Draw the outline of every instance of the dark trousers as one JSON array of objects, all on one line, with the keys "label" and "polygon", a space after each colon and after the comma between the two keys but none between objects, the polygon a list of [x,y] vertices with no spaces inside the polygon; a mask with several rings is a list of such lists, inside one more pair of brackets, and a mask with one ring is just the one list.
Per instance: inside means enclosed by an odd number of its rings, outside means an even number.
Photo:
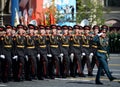
[{"label": "dark trousers", "polygon": [[[60,53],[60,52],[59,48],[50,47],[52,48],[50,49],[51,51],[52,56],[51,61],[51,65],[50,63],[52,72],[51,73],[53,73],[55,71],[56,71],[55,74],[57,76],[61,75],[60,74],[60,62],[58,57]],[[54,69],[55,69],[56,70],[54,70]]]},{"label": "dark trousers", "polygon": [[3,53],[4,53],[5,57],[5,59],[2,59],[2,66],[1,64],[2,70],[2,80],[7,80],[11,79],[12,75],[12,63],[11,54],[11,50],[7,50],[5,49]]},{"label": "dark trousers", "polygon": [[105,54],[101,54],[101,56],[98,56],[99,65],[96,78],[96,82],[100,82],[100,78],[102,70],[104,69],[105,72],[109,79],[112,79],[112,76],[109,70],[108,64],[106,59],[106,55]]},{"label": "dark trousers", "polygon": [[85,55],[87,56],[83,56],[82,63],[82,68],[84,71],[85,62],[87,64],[88,74],[91,74],[92,72],[91,63],[90,62],[89,55]]},{"label": "dark trousers", "polygon": [[69,51],[69,47],[62,47],[63,59],[63,61],[61,61],[61,65],[62,71],[61,70],[62,74],[62,75],[67,76],[68,76],[71,74],[69,73],[70,69],[70,62]]},{"label": "dark trousers", "polygon": [[38,58],[37,61],[37,73],[38,79],[40,76],[40,78],[45,76],[45,78],[48,74],[48,63],[47,54],[42,54],[40,57],[40,61]]},{"label": "dark trousers", "polygon": [[28,52],[27,51],[28,60],[26,60],[25,65],[25,74],[26,78],[30,78],[33,77],[34,78],[37,74],[37,63],[34,50],[32,49],[27,50]]},{"label": "dark trousers", "polygon": [[16,53],[16,54],[18,57],[17,61],[16,59],[13,59],[13,76],[15,80],[19,80],[22,79],[20,80],[24,79],[24,73],[25,59],[25,55],[24,48],[17,48]]}]

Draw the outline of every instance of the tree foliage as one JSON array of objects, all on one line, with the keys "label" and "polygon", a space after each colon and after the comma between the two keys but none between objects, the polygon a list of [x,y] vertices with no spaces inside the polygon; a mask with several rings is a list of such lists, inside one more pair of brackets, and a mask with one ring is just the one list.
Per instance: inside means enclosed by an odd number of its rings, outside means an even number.
[{"label": "tree foliage", "polygon": [[104,24],[104,20],[103,16],[104,12],[103,14],[103,8],[104,8],[100,0],[77,0],[77,10],[76,19],[76,23],[80,23],[83,19],[88,19],[90,23],[90,25],[94,24],[98,24],[99,25]]}]

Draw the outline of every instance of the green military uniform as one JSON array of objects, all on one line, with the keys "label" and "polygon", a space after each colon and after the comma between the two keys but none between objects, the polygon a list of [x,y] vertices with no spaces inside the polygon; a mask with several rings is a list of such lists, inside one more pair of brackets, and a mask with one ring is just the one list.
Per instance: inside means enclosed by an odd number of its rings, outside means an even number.
[{"label": "green military uniform", "polygon": [[[88,76],[94,76],[92,74],[92,70],[89,56],[91,52],[90,47],[90,36],[88,35],[83,35],[82,38],[81,42],[82,40],[82,55],[84,53],[86,55],[83,55],[82,62],[82,68],[84,71],[85,62],[87,64],[88,74]],[[89,26],[85,26],[84,29],[87,30],[87,29],[90,30],[90,27]]]},{"label": "green military uniform", "polygon": [[[8,82],[9,79],[11,79],[12,71],[12,58],[11,60],[12,56],[11,53],[12,55],[12,49],[13,45],[12,36],[7,34],[10,33],[9,31],[5,34],[7,35],[2,36],[1,39],[1,46],[2,52],[1,52],[5,57],[2,61],[2,81],[4,82]],[[6,32],[8,28],[10,31],[12,28],[12,26],[11,25],[7,25],[6,28]]]},{"label": "green military uniform", "polygon": [[96,80],[95,79],[96,84],[103,84],[100,82],[100,78],[101,74],[103,68],[108,77],[110,81],[113,81],[115,79],[111,74],[109,70],[107,61],[109,50],[108,43],[109,45],[108,40],[108,38],[107,37],[103,37],[102,34],[106,33],[106,29],[102,27],[100,31],[101,32],[103,33],[99,33],[101,34],[95,36],[93,40],[94,41],[97,43],[98,48],[97,49],[97,53],[96,51],[97,58],[99,62],[99,65],[97,73]]},{"label": "green military uniform", "polygon": [[[25,70],[25,79],[28,80],[32,80],[33,77],[35,80],[37,71],[37,65],[35,53],[35,36],[34,36],[30,34],[26,36],[26,43],[25,45],[26,49],[25,50],[26,54],[25,52],[26,57],[26,61],[25,68],[26,72]],[[30,24],[29,26],[28,24],[29,29],[35,29],[35,27],[34,26]]]},{"label": "green military uniform", "polygon": [[[53,34],[49,37],[50,43],[50,52],[52,55],[52,64],[53,62],[52,67],[55,67],[56,71],[56,74],[55,75],[59,77],[60,73],[60,66],[59,62],[60,64],[58,56],[60,55],[59,41],[58,40],[59,37],[56,33],[55,35]],[[56,26],[55,25],[51,25],[51,29],[56,29]],[[54,68],[52,68],[52,72],[54,75]],[[52,74],[51,73],[51,75],[52,75]]]},{"label": "green military uniform", "polygon": [[[69,47],[70,43],[69,45],[70,41],[69,43],[70,38],[68,34],[67,35],[63,34],[62,36],[61,37],[61,53],[63,53],[63,57],[62,66],[62,75],[64,78],[68,76],[69,76],[70,64],[69,50]],[[67,26],[63,26],[62,29],[63,29],[63,33],[64,33],[64,29],[65,30],[68,30],[68,27]]]}]

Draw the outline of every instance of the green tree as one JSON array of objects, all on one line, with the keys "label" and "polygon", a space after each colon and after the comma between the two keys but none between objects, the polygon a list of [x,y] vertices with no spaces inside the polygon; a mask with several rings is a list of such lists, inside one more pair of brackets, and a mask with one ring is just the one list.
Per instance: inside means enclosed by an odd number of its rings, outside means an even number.
[{"label": "green tree", "polygon": [[94,24],[98,24],[99,25],[104,24],[104,17],[103,16],[104,12],[102,11],[104,11],[104,7],[101,2],[100,0],[79,0],[75,1],[77,2],[77,10],[76,19],[76,23],[80,23],[83,19],[88,19],[90,23],[90,25]]}]

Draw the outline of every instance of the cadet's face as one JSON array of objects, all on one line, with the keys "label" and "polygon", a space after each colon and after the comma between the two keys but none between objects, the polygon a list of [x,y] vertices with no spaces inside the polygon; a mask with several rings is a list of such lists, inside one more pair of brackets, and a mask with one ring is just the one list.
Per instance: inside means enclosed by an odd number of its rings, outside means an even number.
[{"label": "cadet's face", "polygon": [[83,28],[82,31],[80,28],[79,32],[84,32]]},{"label": "cadet's face", "polygon": [[65,33],[63,34],[68,34],[68,30],[67,29],[63,31]]},{"label": "cadet's face", "polygon": [[57,32],[57,30],[56,29],[52,29],[53,34],[56,34]]},{"label": "cadet's face", "polygon": [[30,34],[34,34],[34,30],[32,29],[30,29]]},{"label": "cadet's face", "polygon": [[46,33],[45,29],[41,29],[43,30],[40,30],[41,34],[45,34]]},{"label": "cadet's face", "polygon": [[22,34],[23,33],[23,29],[19,29],[19,33]]},{"label": "cadet's face", "polygon": [[24,29],[23,32],[24,36],[26,33],[26,31]]},{"label": "cadet's face", "polygon": [[76,29],[75,32],[78,33],[79,33],[79,29]]},{"label": "cadet's face", "polygon": [[100,29],[95,29],[94,32],[96,34],[98,34],[99,30]]},{"label": "cadet's face", "polygon": [[91,31],[88,30],[84,30],[85,34],[87,34]]},{"label": "cadet's face", "polygon": [[34,30],[34,34],[38,34],[38,30]]},{"label": "cadet's face", "polygon": [[7,29],[6,32],[7,34],[11,34],[12,32],[12,30],[11,29]]},{"label": "cadet's face", "polygon": [[84,34],[84,30],[82,29],[80,29],[79,32],[80,34]]},{"label": "cadet's face", "polygon": [[101,32],[104,33],[100,36],[104,38],[106,37],[106,32]]},{"label": "cadet's face", "polygon": [[69,34],[72,34],[74,32],[71,30],[69,30]]},{"label": "cadet's face", "polygon": [[12,30],[12,34],[15,34],[17,32],[14,30]]},{"label": "cadet's face", "polygon": [[62,34],[62,30],[58,30],[58,34]]},{"label": "cadet's face", "polygon": [[49,34],[52,32],[50,30],[46,30],[46,33]]}]

